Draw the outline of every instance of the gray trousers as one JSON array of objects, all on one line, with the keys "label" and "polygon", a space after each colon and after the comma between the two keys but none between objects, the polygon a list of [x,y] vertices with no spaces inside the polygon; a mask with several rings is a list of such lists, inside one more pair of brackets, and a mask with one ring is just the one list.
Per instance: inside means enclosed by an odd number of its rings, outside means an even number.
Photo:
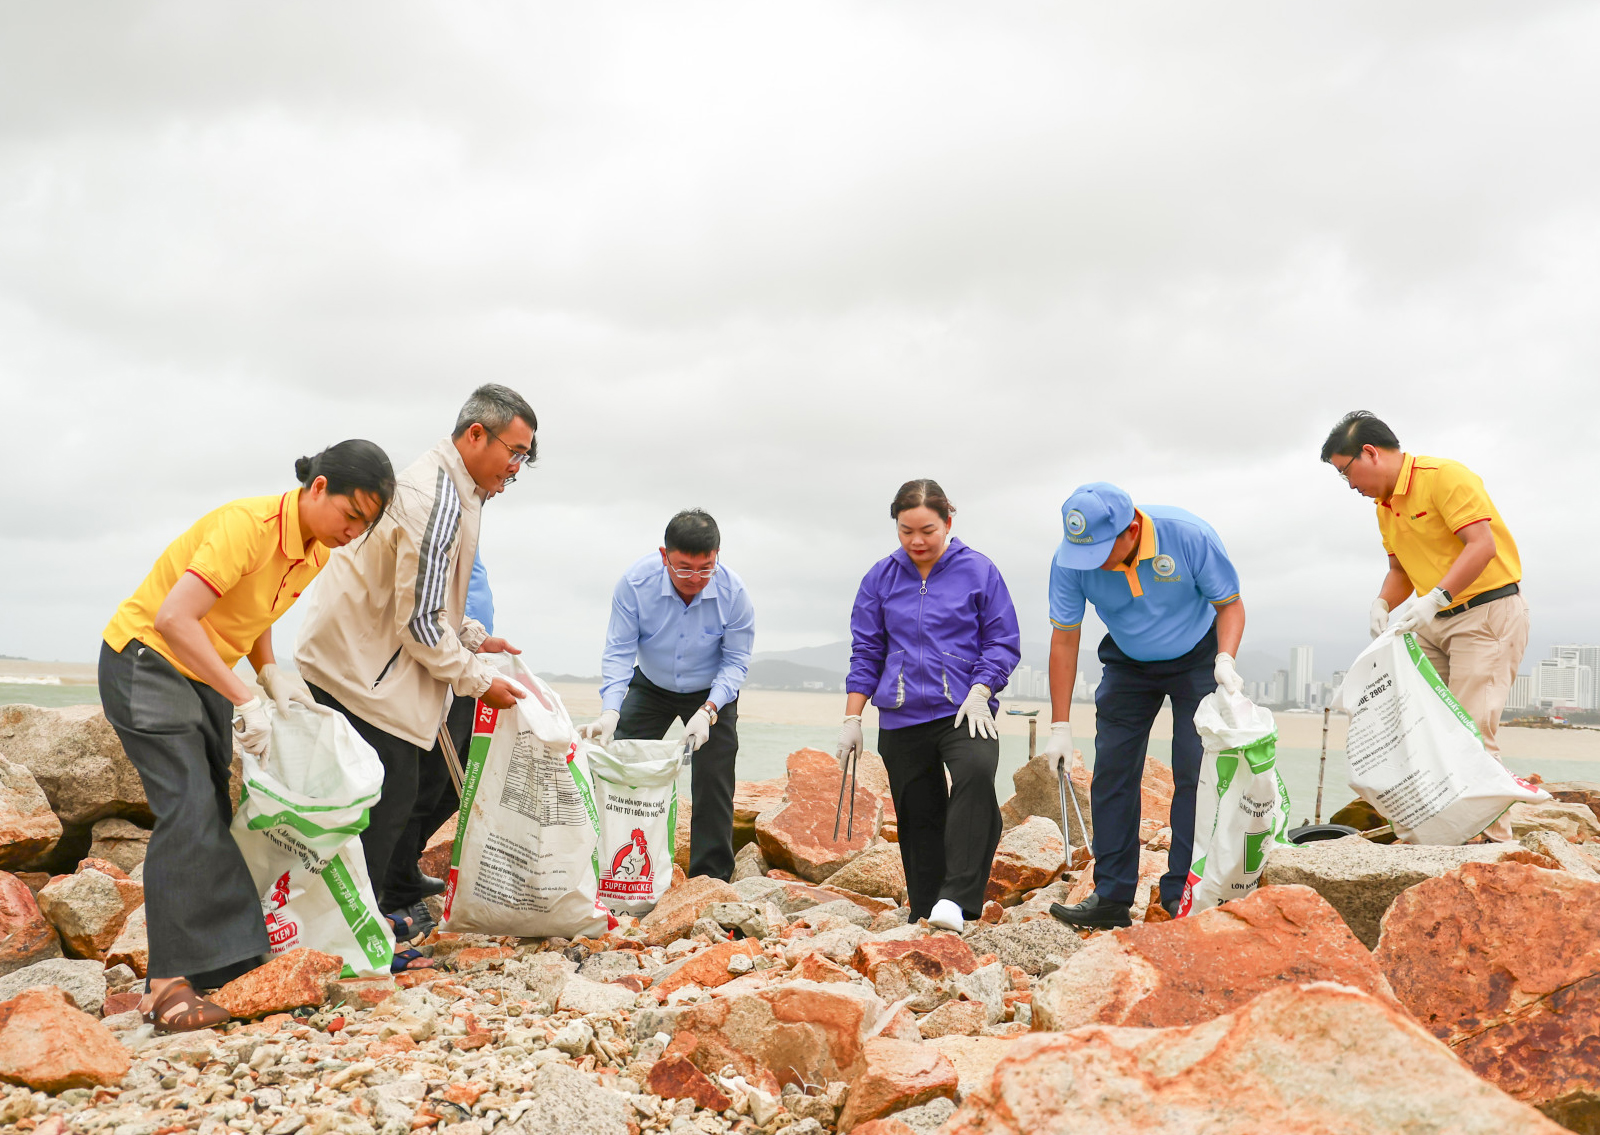
[{"label": "gray trousers", "polygon": [[210,687],[181,675],[163,656],[134,639],[119,653],[103,642],[99,665],[99,689],[105,713],[141,778],[155,821],[144,864],[143,878],[149,952],[148,977],[155,979],[184,976],[200,989],[215,987],[258,965],[269,948],[261,903],[247,866],[229,831],[232,814],[228,783],[232,751],[232,704]]}]

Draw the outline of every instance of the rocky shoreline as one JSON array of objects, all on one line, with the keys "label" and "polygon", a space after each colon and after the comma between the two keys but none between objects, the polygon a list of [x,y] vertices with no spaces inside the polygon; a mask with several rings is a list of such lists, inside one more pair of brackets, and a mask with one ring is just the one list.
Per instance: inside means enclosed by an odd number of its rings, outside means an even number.
[{"label": "rocky shoreline", "polygon": [[[236,1019],[224,1028],[163,1037],[132,1012],[143,968],[142,838],[149,811],[111,732],[90,706],[60,710],[0,708],[0,1082],[0,1128],[44,1135],[103,1132],[107,1135],[329,1135],[759,1132],[776,1135],[1101,1131],[1121,1122],[1149,1131],[1600,1131],[1600,861],[1600,785],[1550,785],[1558,802],[1514,811],[1519,844],[1414,849],[1349,839],[1276,852],[1255,894],[1187,919],[1171,921],[1147,893],[1164,868],[1171,776],[1153,760],[1145,784],[1140,918],[1127,930],[1077,934],[1048,917],[1047,906],[1088,892],[1093,868],[1083,852],[1067,863],[1053,775],[1031,765],[1019,771],[983,918],[961,936],[907,923],[893,812],[880,764],[864,761],[853,838],[831,839],[839,777],[831,758],[805,749],[791,756],[786,779],[739,785],[735,823],[741,849],[733,882],[675,876],[658,908],[594,940],[524,940],[434,931],[416,943],[437,967],[389,977],[340,979],[338,959],[306,949],[283,955],[216,993]],[[423,860],[433,871],[450,835],[442,830]],[[1086,804],[1087,775],[1077,768],[1073,785]]]}]

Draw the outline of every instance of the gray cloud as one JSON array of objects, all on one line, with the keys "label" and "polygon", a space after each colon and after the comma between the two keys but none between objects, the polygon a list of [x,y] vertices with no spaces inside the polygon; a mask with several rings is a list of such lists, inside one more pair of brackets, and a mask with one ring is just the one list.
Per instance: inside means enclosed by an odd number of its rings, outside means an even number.
[{"label": "gray cloud", "polygon": [[1382,563],[1370,510],[1314,460],[1320,437],[1343,410],[1364,405],[1390,418],[1409,447],[1465,460],[1484,476],[1522,546],[1536,641],[1600,637],[1600,606],[1592,597],[1600,241],[1593,137],[1600,133],[1600,12],[1582,3],[1098,8],[1059,5],[834,4],[787,11],[718,4],[571,9],[500,4],[148,5],[0,7],[0,387],[5,400],[6,623],[0,652],[88,659],[105,619],[168,539],[216,502],[283,487],[293,458],[344,436],[372,436],[402,465],[444,432],[467,389],[485,379],[518,386],[540,411],[543,459],[491,512],[483,539],[505,627],[551,668],[593,670],[611,581],[682,504],[704,504],[724,523],[727,558],[754,588],[765,649],[837,639],[863,569],[892,546],[886,501],[907,476],[938,476],[961,507],[957,530],[1005,569],[1032,640],[1045,637],[1044,582],[1061,500],[1077,482],[1104,478],[1211,518],[1242,566],[1253,642],[1356,642]]}]

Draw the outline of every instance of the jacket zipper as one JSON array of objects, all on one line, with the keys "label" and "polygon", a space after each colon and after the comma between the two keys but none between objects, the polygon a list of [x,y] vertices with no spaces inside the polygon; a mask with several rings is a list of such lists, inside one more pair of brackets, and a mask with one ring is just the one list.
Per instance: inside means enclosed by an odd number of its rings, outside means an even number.
[{"label": "jacket zipper", "polygon": [[372,685],[371,689],[376,690],[379,685],[383,681],[398,658],[402,648],[398,648],[385,665],[377,678]]},{"label": "jacket zipper", "polygon": [[925,577],[920,580],[918,612],[919,650],[919,661],[925,661],[926,655],[926,641],[923,623],[924,602],[927,592],[928,579]]}]

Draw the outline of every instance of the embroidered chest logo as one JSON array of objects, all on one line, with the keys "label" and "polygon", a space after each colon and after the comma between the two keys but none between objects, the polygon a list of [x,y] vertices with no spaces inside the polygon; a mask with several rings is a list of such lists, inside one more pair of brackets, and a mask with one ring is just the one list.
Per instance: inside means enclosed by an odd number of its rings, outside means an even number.
[{"label": "embroidered chest logo", "polygon": [[1157,577],[1162,580],[1170,580],[1175,576],[1176,566],[1174,559],[1168,554],[1158,554],[1152,561],[1152,570]]}]

